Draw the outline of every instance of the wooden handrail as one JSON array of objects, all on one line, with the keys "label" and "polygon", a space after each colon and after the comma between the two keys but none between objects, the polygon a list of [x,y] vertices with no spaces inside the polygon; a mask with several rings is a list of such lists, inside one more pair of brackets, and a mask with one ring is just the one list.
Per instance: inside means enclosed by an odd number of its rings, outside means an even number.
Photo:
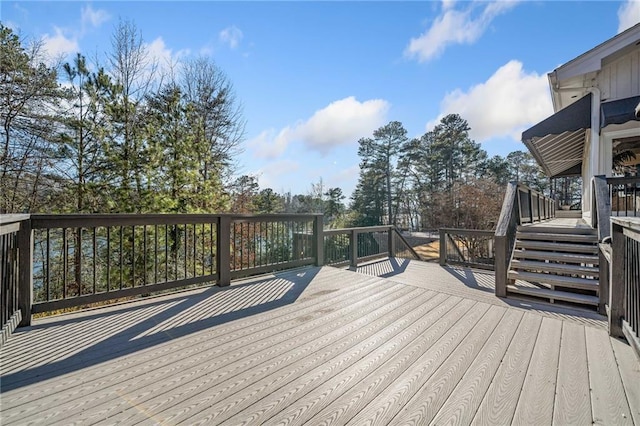
[{"label": "wooden handrail", "polygon": [[519,197],[518,190],[518,184],[515,182],[510,182],[507,188],[500,215],[497,224],[495,234],[495,292],[497,297],[506,297],[508,280],[507,276],[515,239],[515,232],[520,218],[519,203],[516,197]]}]

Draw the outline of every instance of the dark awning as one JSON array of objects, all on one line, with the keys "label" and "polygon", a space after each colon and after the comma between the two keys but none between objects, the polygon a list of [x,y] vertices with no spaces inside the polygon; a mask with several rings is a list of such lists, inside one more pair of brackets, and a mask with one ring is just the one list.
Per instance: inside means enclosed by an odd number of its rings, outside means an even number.
[{"label": "dark awning", "polygon": [[623,124],[629,121],[639,120],[637,108],[640,104],[640,96],[633,97],[601,103],[601,118],[600,127],[603,128],[610,124]]},{"label": "dark awning", "polygon": [[592,94],[590,93],[584,97],[527,130],[522,135],[522,140],[524,141],[539,137],[543,137],[552,134],[560,134],[569,131],[575,131],[579,129],[585,129],[590,127],[591,121],[591,102]]},{"label": "dark awning", "polygon": [[580,173],[586,135],[586,130],[591,127],[591,102],[592,94],[590,93],[579,100],[522,133],[522,140],[543,170],[550,177],[572,175]]}]

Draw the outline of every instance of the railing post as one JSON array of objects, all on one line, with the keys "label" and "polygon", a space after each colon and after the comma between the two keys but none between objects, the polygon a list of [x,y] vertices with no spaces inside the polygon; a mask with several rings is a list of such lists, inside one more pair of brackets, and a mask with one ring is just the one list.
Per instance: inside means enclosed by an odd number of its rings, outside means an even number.
[{"label": "railing post", "polygon": [[314,247],[316,262],[316,266],[324,266],[324,248],[323,215],[320,214],[315,216],[314,223]]},{"label": "railing post", "polygon": [[358,264],[358,249],[357,245],[358,235],[357,230],[353,229],[350,232],[350,268],[357,268]]},{"label": "railing post", "polygon": [[507,236],[495,236],[495,293],[497,297],[506,297],[507,293],[507,273],[509,253],[508,254],[507,240]]},{"label": "railing post", "polygon": [[29,326],[31,323],[31,317],[33,297],[33,233],[31,225],[31,218],[20,222],[20,229],[18,233],[18,264],[19,272],[18,277],[19,281],[18,286],[18,306],[21,312],[21,321],[19,326]]},{"label": "railing post", "polygon": [[610,271],[609,306],[610,310],[609,317],[609,335],[616,337],[623,337],[622,324],[622,319],[624,316],[624,304],[625,292],[624,283],[626,263],[625,242],[625,237],[621,226],[612,222],[612,247]]},{"label": "railing post", "polygon": [[443,228],[439,229],[439,263],[442,267],[446,265],[446,252],[447,254],[446,245],[446,232]]},{"label": "railing post", "polygon": [[221,287],[230,286],[230,274],[231,270],[230,257],[230,251],[231,247],[230,240],[230,232],[231,218],[225,214],[219,217],[217,230],[216,265],[218,276],[218,285]]},{"label": "railing post", "polygon": [[[610,250],[610,246],[604,243],[600,243],[598,252],[599,260],[599,299],[598,310],[601,315],[606,315],[606,305],[609,301],[610,277],[610,269],[609,260],[605,254],[605,250]],[[611,253],[609,251],[609,259]]]},{"label": "railing post", "polygon": [[397,232],[397,228],[393,227],[389,227],[388,234],[388,254],[389,258],[391,258],[395,256],[396,250],[395,243],[394,232]]}]

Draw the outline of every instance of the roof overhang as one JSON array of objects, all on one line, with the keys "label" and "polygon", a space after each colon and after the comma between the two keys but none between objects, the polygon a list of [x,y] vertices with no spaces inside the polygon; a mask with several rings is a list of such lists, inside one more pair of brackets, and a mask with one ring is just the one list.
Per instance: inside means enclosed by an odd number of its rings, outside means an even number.
[{"label": "roof overhang", "polygon": [[586,131],[590,128],[591,120],[591,104],[592,94],[590,93],[581,99],[525,131],[522,135],[522,140],[543,170],[546,175],[550,177],[562,176],[571,170],[578,170],[576,174],[580,174],[581,166],[586,138]]}]

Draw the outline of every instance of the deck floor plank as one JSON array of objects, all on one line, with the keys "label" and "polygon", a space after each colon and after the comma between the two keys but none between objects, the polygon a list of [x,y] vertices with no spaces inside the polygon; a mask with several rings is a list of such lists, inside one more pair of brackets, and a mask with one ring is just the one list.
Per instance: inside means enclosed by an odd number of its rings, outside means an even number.
[{"label": "deck floor plank", "polygon": [[343,404],[345,400],[344,394],[353,388],[362,389],[364,381],[385,365],[393,360],[396,355],[408,353],[412,357],[418,357],[414,347],[426,339],[442,335],[446,330],[442,324],[458,321],[461,309],[453,309],[453,315],[447,315],[447,311],[451,310],[458,302],[458,298],[452,297],[447,300],[453,302],[447,310],[429,313],[404,330],[393,339],[385,342],[365,357],[325,382],[318,386],[306,389],[306,394],[291,404],[287,404],[282,410],[277,410],[277,414],[267,419],[258,419],[257,424],[264,423],[300,425],[307,424],[317,424],[318,420],[310,420],[323,409],[329,406]]},{"label": "deck floor plank", "polygon": [[554,305],[496,298],[493,294],[493,273],[391,258],[358,269],[368,274],[329,267],[307,267],[237,282],[226,288],[212,287],[34,321],[34,326],[18,330],[3,346],[0,355],[0,416],[2,424],[267,424],[308,424],[319,425],[424,423],[527,424],[595,423],[640,424],[640,364],[628,344],[607,336],[605,319],[594,312]]},{"label": "deck floor plank", "polygon": [[[238,371],[245,369],[267,357],[276,353],[283,353],[291,348],[327,334],[329,327],[326,321],[334,321],[333,325],[338,327],[342,324],[347,324],[357,318],[362,311],[366,312],[383,306],[398,297],[395,293],[402,293],[407,301],[419,294],[397,286],[367,293],[354,303],[352,299],[347,299],[337,302],[327,311],[328,307],[309,315],[298,317],[298,321],[282,323],[280,327],[273,327],[244,336],[225,345],[216,344],[215,341],[208,343],[209,351],[199,348],[194,357],[181,358],[160,369],[138,371],[126,380],[110,383],[105,380],[92,384],[94,392],[76,392],[71,399],[68,394],[62,404],[58,405],[56,415],[49,418],[48,422],[61,421],[76,416],[80,416],[89,409],[99,418],[106,418],[111,413],[118,413],[122,407],[137,406],[158,391],[185,383],[188,388],[197,388],[200,383],[198,379],[205,376],[207,380],[219,380]],[[173,346],[173,352],[181,355],[184,347],[179,340]],[[41,404],[30,404],[29,409],[38,409]],[[301,341],[298,336],[308,331],[305,340]],[[350,311],[356,311],[350,315],[345,315]],[[27,416],[22,421],[30,421]],[[46,400],[42,406],[49,405]],[[111,375],[107,379],[118,377]]]},{"label": "deck floor plank", "polygon": [[397,354],[358,384],[342,395],[340,399],[328,406],[310,420],[308,423],[318,425],[343,424],[355,416],[368,404],[382,392],[394,383],[397,377],[406,372],[423,356],[448,337],[447,333],[459,322],[463,320],[473,302],[464,300],[444,315],[427,330],[410,346],[405,350]]},{"label": "deck floor plank", "polygon": [[527,369],[527,374],[520,392],[513,419],[513,424],[520,425],[548,425],[552,423],[558,370],[558,364],[562,331],[562,322],[554,319],[543,318],[537,337],[533,353]]},{"label": "deck floor plank", "polygon": [[590,399],[589,380],[587,360],[585,332],[584,327],[570,323],[563,323],[558,370],[558,378],[556,386],[556,396],[554,409],[553,425],[579,424],[592,424],[592,412]]},{"label": "deck floor plank", "polygon": [[[614,338],[609,338],[611,344],[616,358],[619,374],[623,384],[627,401],[631,414],[634,425],[640,425],[640,360],[627,343]],[[611,371],[609,374],[613,374]]]},{"label": "deck floor plank", "polygon": [[235,412],[233,417],[224,416],[226,424],[233,424],[240,420],[250,424],[276,423],[268,419],[288,407],[311,391],[318,391],[329,388],[329,382],[336,376],[345,371],[352,371],[357,365],[360,360],[371,358],[380,347],[393,347],[393,342],[401,342],[406,339],[406,330],[415,330],[414,322],[425,323],[425,317],[413,316],[406,317],[403,324],[390,324],[384,334],[379,334],[362,342],[351,350],[333,359],[329,362],[308,371],[286,386],[268,394],[256,395],[254,404],[243,410]]},{"label": "deck floor plank", "polygon": [[483,361],[480,356],[484,348],[491,348],[489,342],[492,336],[499,336],[503,333],[509,333],[509,328],[513,334],[511,321],[522,315],[518,312],[512,311],[508,312],[504,309],[492,305],[486,316],[478,323],[475,331],[466,342],[463,342],[418,391],[393,420],[394,423],[403,424],[430,424],[443,406],[452,395],[453,391],[460,382],[466,372],[476,359]]},{"label": "deck floor plank", "polygon": [[506,354],[472,422],[475,425],[506,425],[512,422],[517,403],[524,381],[538,333],[543,318],[534,314],[525,314]]},{"label": "deck floor plank", "polygon": [[631,425],[633,422],[620,375],[606,373],[610,371],[614,371],[617,367],[614,353],[607,332],[588,328],[585,329],[591,393],[591,401],[593,412],[593,423],[604,425],[624,424]]},{"label": "deck floor plank", "polygon": [[[324,333],[319,337],[303,331],[293,339],[298,345],[277,351],[272,351],[255,361],[260,354],[255,354],[241,365],[240,373],[235,375],[224,375],[224,369],[217,373],[221,380],[212,380],[212,376],[204,380],[187,382],[178,387],[162,385],[162,391],[155,392],[154,398],[142,401],[147,410],[171,423],[177,423],[183,418],[195,418],[200,411],[206,408],[209,412],[213,410],[212,405],[221,399],[238,392],[243,392],[248,386],[266,376],[271,378],[269,392],[275,388],[272,376],[284,370],[281,379],[301,374],[312,365],[325,363],[327,354],[342,354],[351,346],[359,343],[368,336],[380,334],[388,329],[390,325],[398,328],[403,322],[402,318],[413,315],[419,317],[424,306],[435,308],[442,299],[440,295],[411,292],[403,295],[395,294],[395,299],[382,299],[370,304],[367,311],[360,309],[345,312],[340,321],[345,324],[340,328],[338,321],[323,325]],[[126,423],[135,423],[135,418],[129,419],[124,416],[118,416],[114,419],[126,419]],[[436,299],[433,304],[426,303],[433,295]],[[406,313],[399,308],[406,307]],[[310,359],[312,363],[304,363]],[[259,389],[264,390],[264,385]]]},{"label": "deck floor plank", "polygon": [[508,310],[502,320],[462,377],[433,419],[430,424],[470,424],[474,417],[487,391],[514,336],[523,317],[523,313],[515,310]]},{"label": "deck floor plank", "polygon": [[492,329],[504,312],[499,308],[477,303],[463,321],[458,322],[444,338],[440,340],[438,345],[433,347],[417,360],[412,366],[399,376],[393,384],[369,403],[346,424],[388,424],[395,421],[398,412],[406,406],[421,389],[426,382],[436,374],[443,371],[443,366],[450,365],[453,359],[464,351],[469,345],[490,328]]}]

